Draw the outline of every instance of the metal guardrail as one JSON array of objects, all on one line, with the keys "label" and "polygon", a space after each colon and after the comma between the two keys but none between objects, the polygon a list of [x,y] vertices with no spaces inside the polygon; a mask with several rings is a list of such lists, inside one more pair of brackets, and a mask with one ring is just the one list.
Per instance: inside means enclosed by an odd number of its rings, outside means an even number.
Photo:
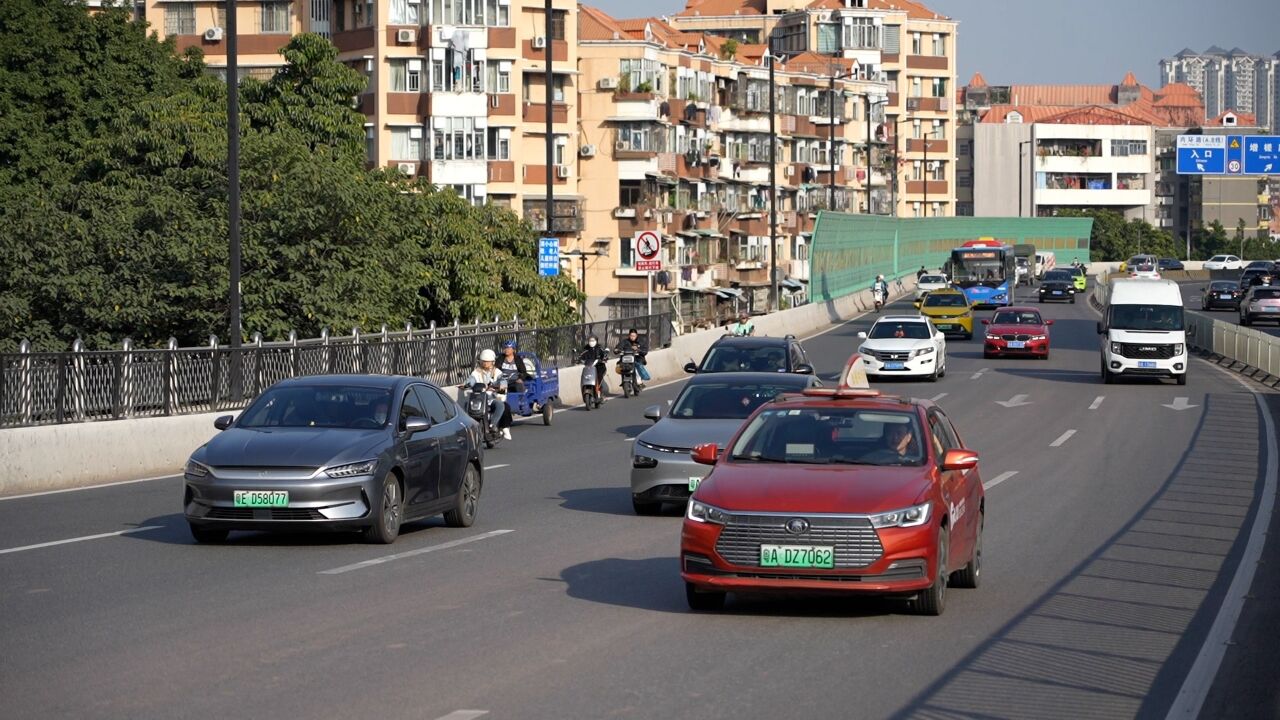
[{"label": "metal guardrail", "polygon": [[25,341],[19,353],[0,353],[0,428],[210,412],[243,407],[264,389],[281,380],[298,376],[349,373],[398,374],[422,377],[440,385],[456,384],[470,372],[481,349],[497,349],[505,340],[515,340],[522,350],[534,352],[546,363],[561,367],[573,364],[589,335],[610,347],[632,326],[646,336],[652,350],[670,345],[673,332],[671,312],[550,328],[525,327],[517,320],[417,329],[407,325],[404,331],[363,334],[356,328],[348,336],[299,339],[293,333],[287,342],[264,342],[259,334],[236,352],[211,337],[208,347],[180,348],[172,338],[167,349],[135,350],[127,339],[119,351],[86,351],[78,339],[70,352],[31,352]]}]

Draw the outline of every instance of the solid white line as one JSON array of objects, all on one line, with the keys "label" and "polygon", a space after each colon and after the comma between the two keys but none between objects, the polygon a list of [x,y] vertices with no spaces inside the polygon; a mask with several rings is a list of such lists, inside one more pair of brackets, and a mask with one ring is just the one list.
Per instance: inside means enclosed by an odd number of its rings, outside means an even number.
[{"label": "solid white line", "polygon": [[1078,431],[1074,429],[1070,429],[1065,432],[1049,445],[1052,447],[1058,447],[1062,445],[1074,435]]},{"label": "solid white line", "polygon": [[487,471],[490,470],[494,470],[509,467],[509,464],[498,464],[494,465],[486,466],[483,469]]},{"label": "solid white line", "polygon": [[945,392],[937,395],[931,398],[931,402],[937,403],[938,402],[949,394]]},{"label": "solid white line", "polygon": [[0,497],[0,501],[14,500],[49,495],[125,485],[160,480],[181,478],[181,475],[167,475],[92,485],[80,487],[43,491]]},{"label": "solid white line", "polygon": [[1266,438],[1267,460],[1262,493],[1245,548],[1217,615],[1191,668],[1168,713],[1167,718],[1191,719],[1199,716],[1208,693],[1219,670],[1229,642],[1235,630],[1264,548],[1266,532],[1275,506],[1277,477],[1280,473],[1280,451],[1277,447],[1277,433],[1275,421],[1262,394],[1244,380],[1210,363],[1204,363],[1232,378],[1253,395],[1263,417]]},{"label": "solid white line", "polygon": [[514,532],[510,529],[502,529],[426,547],[371,559],[333,569],[321,571],[317,574],[336,575],[397,560],[452,548],[466,544]]},{"label": "solid white line", "polygon": [[72,543],[87,541],[123,535],[161,528],[163,526],[144,526],[124,530],[79,537],[18,547],[4,549],[0,550],[0,555],[4,554],[13,553]]},{"label": "solid white line", "polygon": [[1007,471],[995,477],[983,485],[984,490],[988,490],[1000,484],[1018,474],[1019,471]]},{"label": "solid white line", "polygon": [[436,719],[437,720],[474,720],[490,713],[484,710],[458,710]]},{"label": "solid white line", "polygon": [[1094,410],[1098,409],[1104,400],[1106,396],[1097,396],[1091,404],[1088,409],[1090,410]]}]

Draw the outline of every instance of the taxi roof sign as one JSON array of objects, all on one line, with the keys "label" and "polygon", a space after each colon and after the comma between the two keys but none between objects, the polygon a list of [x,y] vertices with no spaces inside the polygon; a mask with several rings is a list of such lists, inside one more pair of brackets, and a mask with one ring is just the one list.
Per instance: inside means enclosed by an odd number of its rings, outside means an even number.
[{"label": "taxi roof sign", "polygon": [[880,391],[871,389],[862,356],[856,352],[850,359],[842,373],[839,384],[835,389],[825,388],[809,388],[802,393],[807,396],[844,398],[849,397],[877,397],[881,395]]}]

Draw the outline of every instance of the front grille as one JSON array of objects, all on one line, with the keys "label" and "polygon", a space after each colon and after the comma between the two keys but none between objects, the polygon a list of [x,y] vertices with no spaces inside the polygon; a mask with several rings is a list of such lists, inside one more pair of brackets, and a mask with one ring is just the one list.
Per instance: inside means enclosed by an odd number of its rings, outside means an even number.
[{"label": "front grille", "polygon": [[212,519],[245,520],[252,520],[254,517],[254,512],[252,508],[211,507],[206,517]]},{"label": "front grille", "polygon": [[1024,342],[1029,341],[1031,336],[1026,334],[1005,334],[1000,337],[1005,341],[1020,341]]},{"label": "front grille", "polygon": [[1168,359],[1175,356],[1173,344],[1147,344],[1119,343],[1120,349],[1119,355],[1132,359]]},{"label": "front grille", "polygon": [[793,535],[784,527],[790,516],[734,515],[729,524],[722,528],[716,547],[717,553],[728,563],[739,566],[758,567],[761,544],[833,546],[834,550],[834,564],[836,569],[858,569],[866,567],[878,560],[883,552],[877,533],[866,518],[813,517],[808,519],[811,525],[807,532]]},{"label": "front grille", "polygon": [[866,350],[865,353],[870,355],[878,360],[882,362],[887,361],[905,361],[909,359],[909,352],[888,352],[884,351]]},{"label": "front grille", "polygon": [[326,518],[317,510],[302,508],[273,508],[271,511],[271,520],[321,520]]},{"label": "front grille", "polygon": [[[239,507],[211,507],[206,517],[210,519],[235,520],[275,520],[293,521],[322,520],[326,518],[318,510],[305,508],[262,508],[258,509]],[[259,516],[255,514],[255,510],[262,510],[263,515]]]}]

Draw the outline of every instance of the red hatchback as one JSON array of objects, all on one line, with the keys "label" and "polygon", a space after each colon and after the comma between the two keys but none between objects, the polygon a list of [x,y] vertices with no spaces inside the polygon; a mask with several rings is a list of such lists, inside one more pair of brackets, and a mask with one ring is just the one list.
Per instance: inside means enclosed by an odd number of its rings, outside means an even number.
[{"label": "red hatchback", "polygon": [[984,501],[977,454],[965,448],[946,415],[930,401],[881,396],[876,391],[809,389],[802,395],[782,396],[758,409],[724,450],[713,445],[699,446],[692,455],[698,463],[715,465],[689,501],[682,532],[681,565],[688,603],[695,610],[718,610],[729,592],[884,594],[911,598],[913,611],[934,616],[944,611],[946,586],[977,587],[980,572]]},{"label": "red hatchback", "polygon": [[1028,356],[1048,359],[1050,350],[1050,337],[1049,328],[1054,321],[1043,319],[1038,309],[1030,307],[1007,307],[996,311],[990,320],[985,319],[981,321],[986,328],[984,336],[984,359],[1003,356]]}]

